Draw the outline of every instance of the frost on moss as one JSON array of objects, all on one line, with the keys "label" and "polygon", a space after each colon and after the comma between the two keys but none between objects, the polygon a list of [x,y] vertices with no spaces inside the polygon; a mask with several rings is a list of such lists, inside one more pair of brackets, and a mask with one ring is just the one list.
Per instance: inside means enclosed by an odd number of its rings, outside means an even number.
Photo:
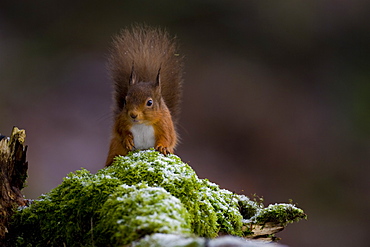
[{"label": "frost on moss", "polygon": [[262,204],[254,201],[243,195],[237,195],[214,184],[205,179],[199,179],[191,167],[182,162],[180,158],[174,155],[165,156],[153,150],[134,152],[125,157],[118,156],[112,166],[103,169],[94,174],[82,169],[68,175],[60,185],[39,199],[29,207],[21,209],[15,214],[12,232],[18,246],[122,246],[142,237],[154,233],[193,234],[205,237],[215,237],[220,233],[242,236],[251,232],[243,232],[243,222],[262,224],[271,221],[285,224],[305,217],[303,211],[290,204],[276,204],[264,208]]},{"label": "frost on moss", "polygon": [[259,209],[256,213],[256,215],[251,218],[252,221],[257,222],[261,224],[269,222],[278,223],[284,225],[284,226],[288,224],[303,218],[307,218],[303,210],[291,204],[282,203],[280,204],[272,204],[267,206],[269,207]]},{"label": "frost on moss", "polygon": [[206,247],[220,247],[224,246],[243,247],[267,247],[265,246],[274,247],[285,247],[276,243],[271,243],[263,241],[247,240],[238,237],[228,236],[224,236],[214,239],[207,239],[199,237],[193,236],[188,236],[169,234],[162,234],[158,233],[156,234],[148,235],[141,239],[132,243],[129,247]]},{"label": "frost on moss", "polygon": [[187,211],[179,200],[162,188],[150,187],[145,184],[132,185],[134,186],[124,185],[120,185],[117,189],[108,199],[103,205],[100,211],[101,218],[96,227],[97,232],[109,234],[101,234],[98,236],[102,243],[108,239],[111,244],[115,246],[121,246],[141,237],[154,232],[180,234],[186,234],[190,233],[189,216]]},{"label": "frost on moss", "polygon": [[141,239],[137,241],[132,243],[132,247],[182,247],[180,246],[187,247],[201,247],[205,246],[206,241],[204,238],[200,238],[185,236],[170,234],[162,234],[158,233],[156,234],[148,235]]}]

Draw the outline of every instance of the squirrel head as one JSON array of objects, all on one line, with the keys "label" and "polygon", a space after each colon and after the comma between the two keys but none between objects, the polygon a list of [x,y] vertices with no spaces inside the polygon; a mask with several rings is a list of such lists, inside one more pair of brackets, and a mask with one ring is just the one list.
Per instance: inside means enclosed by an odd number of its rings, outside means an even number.
[{"label": "squirrel head", "polygon": [[133,124],[138,123],[150,124],[156,121],[159,117],[158,113],[165,107],[166,108],[165,104],[161,95],[160,68],[155,81],[153,82],[147,82],[139,81],[133,68],[131,74],[129,81],[129,85],[127,93],[124,100],[124,103],[121,114],[123,114],[125,119],[129,121]]}]

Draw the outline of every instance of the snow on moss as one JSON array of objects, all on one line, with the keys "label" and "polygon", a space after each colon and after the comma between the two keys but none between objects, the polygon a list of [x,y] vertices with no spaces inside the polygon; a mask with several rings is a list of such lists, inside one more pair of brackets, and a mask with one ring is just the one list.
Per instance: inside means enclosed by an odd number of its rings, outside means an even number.
[{"label": "snow on moss", "polygon": [[205,179],[199,179],[192,168],[175,155],[165,156],[153,150],[131,152],[128,156],[117,156],[112,166],[102,169],[95,174],[91,174],[87,169],[82,169],[68,175],[59,186],[42,196],[29,207],[24,208],[15,213],[12,232],[16,234],[12,237],[18,246],[120,246],[130,243],[141,237],[155,233],[194,234],[200,236],[212,238],[221,233],[243,236],[251,233],[242,231],[243,223],[252,222],[258,224],[263,224],[269,221],[285,224],[305,217],[303,211],[290,204],[276,204],[264,208],[262,204],[250,199],[243,195],[237,195]]},{"label": "snow on moss", "polygon": [[[119,186],[113,194],[108,198],[99,211],[101,216],[96,228],[97,232],[109,233],[105,236],[100,234],[99,238],[110,239],[110,243],[114,246],[118,246],[127,244],[141,237],[155,232],[160,233],[189,234],[190,230],[189,216],[187,211],[183,206],[179,199],[175,198],[162,188],[154,187],[150,187],[144,183],[131,186],[123,185]],[[116,221],[116,225],[111,223]]]},{"label": "snow on moss", "polygon": [[301,219],[305,219],[306,215],[302,209],[298,208],[295,205],[291,204],[281,203],[279,204],[271,204],[264,208],[259,209],[256,213],[251,219],[252,222],[257,222],[261,224],[264,223],[270,222],[279,223],[283,225],[287,225],[288,223],[292,223]]},{"label": "snow on moss", "polygon": [[158,234],[149,235],[138,241],[132,243],[131,247],[187,247],[201,247],[205,246],[206,241],[204,238],[200,238],[170,234],[164,234],[156,233]]},{"label": "snow on moss", "polygon": [[164,234],[156,233],[158,234],[149,235],[138,241],[133,242],[129,247],[205,247],[203,246],[212,247],[237,246],[240,247],[283,247],[282,245],[275,243],[271,243],[263,241],[247,240],[237,237],[229,236],[225,236],[214,239],[207,239],[199,237],[191,236],[192,237],[181,235],[168,234]]}]

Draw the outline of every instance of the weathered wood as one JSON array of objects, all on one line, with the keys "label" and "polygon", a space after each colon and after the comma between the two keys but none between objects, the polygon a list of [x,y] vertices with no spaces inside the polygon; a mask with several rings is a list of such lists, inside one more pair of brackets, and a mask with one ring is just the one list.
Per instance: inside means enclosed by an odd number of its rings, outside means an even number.
[{"label": "weathered wood", "polygon": [[274,234],[284,230],[284,226],[281,224],[270,222],[268,222],[262,225],[256,224],[252,224],[243,226],[245,232],[246,229],[254,233],[245,237],[247,239],[255,239],[269,241],[273,241],[277,240]]},{"label": "weathered wood", "polygon": [[[245,224],[242,228],[243,232],[250,232],[252,233],[243,237],[247,240],[258,240],[267,241],[269,242],[279,240],[279,238],[275,237],[274,233],[275,234],[281,231],[285,228],[282,224],[278,223],[271,222],[267,222],[264,224],[255,224],[251,223]],[[217,235],[220,236],[226,236],[229,235],[221,232]]]},{"label": "weathered wood", "polygon": [[3,246],[8,230],[8,224],[13,212],[14,207],[27,205],[27,201],[22,195],[21,191],[24,187],[27,176],[28,163],[26,159],[27,146],[24,146],[25,136],[26,138],[25,130],[21,130],[14,126],[9,139],[1,135],[0,142],[0,214],[0,245]]}]

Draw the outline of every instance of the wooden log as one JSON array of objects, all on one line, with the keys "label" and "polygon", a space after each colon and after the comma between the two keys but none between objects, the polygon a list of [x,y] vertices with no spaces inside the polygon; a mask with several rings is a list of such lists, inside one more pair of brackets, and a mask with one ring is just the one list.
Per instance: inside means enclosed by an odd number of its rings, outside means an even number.
[{"label": "wooden log", "polygon": [[8,232],[8,227],[9,221],[14,211],[14,208],[18,206],[24,206],[27,204],[27,200],[23,196],[21,192],[25,185],[25,182],[27,177],[28,163],[26,159],[27,146],[24,146],[25,138],[26,137],[25,130],[21,130],[14,126],[12,132],[9,138],[0,135],[0,208],[0,245],[4,246],[6,236]]}]

